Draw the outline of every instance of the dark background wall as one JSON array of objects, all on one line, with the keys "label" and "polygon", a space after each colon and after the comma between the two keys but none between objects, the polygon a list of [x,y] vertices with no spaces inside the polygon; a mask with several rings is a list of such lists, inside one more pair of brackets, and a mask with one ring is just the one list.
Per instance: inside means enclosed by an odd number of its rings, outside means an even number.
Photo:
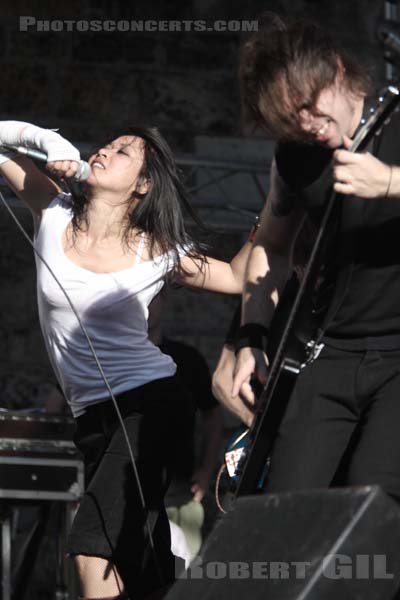
[{"label": "dark background wall", "polygon": [[177,147],[190,147],[194,134],[223,135],[241,135],[239,99],[236,75],[238,49],[245,32],[157,32],[37,32],[32,26],[25,32],[19,31],[19,17],[29,15],[41,19],[141,19],[176,20],[205,19],[210,23],[219,19],[253,20],[264,10],[273,10],[281,14],[316,19],[368,64],[372,75],[381,80],[383,75],[381,52],[374,38],[374,25],[377,17],[382,14],[384,1],[378,0],[354,0],[333,2],[329,0],[254,0],[250,3],[243,0],[194,0],[187,2],[154,0],[133,2],[109,2],[102,0],[83,2],[71,0],[67,3],[41,2],[14,2],[2,0],[3,25],[0,40],[3,88],[1,93],[0,116],[28,118],[44,124],[54,124],[61,127],[66,136],[78,140],[96,140],[102,130],[140,120],[157,124]]},{"label": "dark background wall", "polygon": [[[238,51],[245,32],[157,32],[39,32],[32,28],[25,32],[19,30],[19,17],[31,15],[37,19],[78,19],[173,20],[206,19],[209,24],[218,19],[252,20],[267,9],[286,15],[316,19],[335,35],[366,64],[378,87],[384,82],[384,66],[381,50],[374,37],[375,22],[383,13],[384,2],[380,0],[254,0],[250,3],[243,0],[194,0],[186,2],[153,0],[128,2],[87,1],[71,0],[66,3],[3,0],[1,4],[0,37],[1,72],[0,118],[25,120],[49,127],[59,127],[66,137],[77,143],[95,143],[107,131],[136,122],[158,124],[176,152],[193,152],[197,135],[209,136],[211,145],[215,136],[240,138],[250,133],[242,127],[236,74]],[[0,339],[0,405],[26,405],[36,397],[39,401],[47,392],[51,371],[45,357],[37,323],[34,270],[31,250],[7,215],[1,210],[0,232],[2,243],[0,256],[1,306]],[[172,293],[166,317],[166,329],[169,334],[191,341],[204,351],[211,365],[215,364],[233,304],[233,300],[206,293],[199,294],[181,290]],[[221,238],[218,245],[226,257],[233,254],[243,239],[243,231]],[[29,225],[29,215],[22,209],[16,209],[25,225]],[[227,211],[226,224],[228,230],[230,215]]]}]

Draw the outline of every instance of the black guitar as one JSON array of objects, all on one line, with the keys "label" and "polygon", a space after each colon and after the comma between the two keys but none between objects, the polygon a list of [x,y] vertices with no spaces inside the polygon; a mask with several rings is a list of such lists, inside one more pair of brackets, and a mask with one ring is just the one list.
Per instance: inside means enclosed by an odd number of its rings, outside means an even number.
[{"label": "black guitar", "polygon": [[[319,258],[325,243],[327,228],[339,196],[331,190],[324,213],[314,244],[282,335],[279,344],[273,353],[274,357],[270,369],[267,383],[259,398],[257,411],[251,429],[242,428],[230,443],[225,455],[228,472],[232,479],[235,496],[254,494],[263,489],[268,468],[268,460],[277,431],[299,373],[309,362],[317,357],[319,351],[318,336],[305,344],[300,344],[298,339],[294,345],[287,342],[294,339],[293,333],[295,322],[298,316],[311,282],[315,280],[315,274]],[[390,85],[379,99],[379,103],[366,122],[362,123],[354,139],[350,151],[360,152],[366,149],[374,137],[390,119],[400,102],[400,90],[396,87]],[[288,351],[289,345],[293,351]],[[274,326],[273,322],[271,332]]]}]

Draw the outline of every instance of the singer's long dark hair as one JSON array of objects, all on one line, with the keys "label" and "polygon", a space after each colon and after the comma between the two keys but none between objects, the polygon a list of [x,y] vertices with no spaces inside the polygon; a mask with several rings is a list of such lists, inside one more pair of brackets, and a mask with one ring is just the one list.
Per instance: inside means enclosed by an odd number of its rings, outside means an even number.
[{"label": "singer's long dark hair", "polygon": [[[143,164],[138,176],[136,190],[140,189],[143,183],[149,184],[148,191],[144,193],[134,191],[128,201],[126,223],[122,232],[122,239],[128,246],[132,241],[132,230],[148,233],[150,242],[149,253],[151,259],[160,254],[172,253],[175,273],[184,272],[180,262],[179,249],[185,246],[190,248],[186,254],[195,259],[200,259],[202,266],[206,262],[203,255],[207,246],[199,241],[198,235],[202,233],[207,238],[207,230],[190,204],[171,149],[157,128],[144,126],[133,126],[110,137],[107,143],[124,135],[139,137],[143,140]],[[90,190],[83,183],[72,191],[73,202],[72,207],[73,216],[72,220],[73,236],[79,231],[86,230],[88,225],[88,207],[90,203]],[[189,217],[195,227],[188,228],[184,220],[185,216]],[[133,208],[129,208],[130,200],[139,199]]]}]

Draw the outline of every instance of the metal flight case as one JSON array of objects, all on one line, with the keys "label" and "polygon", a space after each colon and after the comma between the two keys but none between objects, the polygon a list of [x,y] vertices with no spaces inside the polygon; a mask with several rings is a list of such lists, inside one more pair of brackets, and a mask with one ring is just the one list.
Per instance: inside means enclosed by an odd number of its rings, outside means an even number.
[{"label": "metal flight case", "polygon": [[[84,492],[84,467],[83,462],[73,442],[74,422],[72,418],[35,413],[13,412],[0,410],[0,506],[1,552],[2,566],[1,570],[2,600],[23,598],[25,591],[25,582],[33,569],[33,559],[37,553],[35,548],[25,548],[24,557],[19,561],[19,573],[11,565],[13,531],[12,524],[15,519],[15,512],[25,505],[37,504],[40,508],[56,504],[60,513],[60,527],[58,532],[57,597],[66,600],[73,600],[76,586],[70,563],[65,561],[65,543],[78,503]],[[43,522],[33,525],[38,529],[32,537],[40,540],[45,527]],[[45,522],[49,513],[44,508],[41,512]]]}]

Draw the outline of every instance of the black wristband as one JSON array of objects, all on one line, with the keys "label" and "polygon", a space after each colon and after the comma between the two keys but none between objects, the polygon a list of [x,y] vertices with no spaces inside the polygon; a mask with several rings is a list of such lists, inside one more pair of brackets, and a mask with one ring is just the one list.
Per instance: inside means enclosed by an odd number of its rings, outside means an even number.
[{"label": "black wristband", "polygon": [[248,323],[241,326],[237,333],[235,344],[235,353],[238,353],[242,348],[247,347],[257,348],[265,351],[269,334],[268,328],[258,323]]}]

